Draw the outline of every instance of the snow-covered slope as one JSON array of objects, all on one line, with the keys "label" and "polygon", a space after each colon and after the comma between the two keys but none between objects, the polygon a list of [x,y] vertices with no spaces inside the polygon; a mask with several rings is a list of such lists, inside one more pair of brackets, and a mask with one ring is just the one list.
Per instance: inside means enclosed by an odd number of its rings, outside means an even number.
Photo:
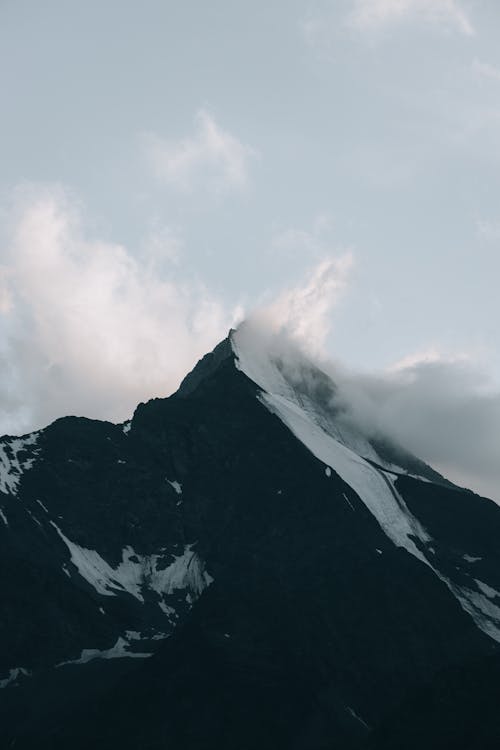
[{"label": "snow-covered slope", "polygon": [[[441,567],[435,553],[439,542],[431,537],[420,521],[411,513],[395,484],[398,475],[409,475],[420,482],[430,482],[427,477],[411,474],[402,466],[387,462],[377,452],[368,438],[340,421],[334,407],[335,386],[328,376],[310,363],[299,351],[279,350],[279,341],[272,352],[247,324],[231,333],[230,340],[236,359],[236,366],[261,389],[258,397],[268,410],[280,418],[295,436],[317,458],[324,463],[327,476],[334,470],[363,502],[395,545],[403,548],[431,568],[448,587],[462,607],[473,619],[477,626],[491,637],[500,642],[500,592],[472,578],[464,584],[455,582]],[[345,501],[349,503],[349,498],[344,494]]]},{"label": "snow-covered slope", "polygon": [[[248,323],[244,323],[236,330],[230,332],[230,341],[236,360],[236,366],[272,398],[276,397],[280,403],[295,407],[313,423],[335,440],[364,458],[396,473],[414,476],[424,480],[445,480],[430,467],[399,447],[393,446],[394,450],[390,460],[378,450],[372,437],[368,436],[349,419],[344,412],[345,407],[337,398],[337,387],[331,378],[289,341],[273,335],[268,337]],[[390,442],[385,436],[379,436],[379,442],[385,441],[389,448]],[[416,463],[418,470],[412,468]]]}]

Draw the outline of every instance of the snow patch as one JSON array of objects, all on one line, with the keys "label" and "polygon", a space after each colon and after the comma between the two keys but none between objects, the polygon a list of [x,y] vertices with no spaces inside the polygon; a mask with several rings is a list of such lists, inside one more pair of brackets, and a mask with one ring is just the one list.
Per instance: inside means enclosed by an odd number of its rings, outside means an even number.
[{"label": "snow patch", "polygon": [[412,536],[426,542],[430,539],[425,530],[412,515],[395,489],[394,482],[362,456],[374,459],[378,464],[383,463],[364,436],[357,434],[347,435],[343,426],[341,431],[332,410],[327,406],[316,403],[301,383],[319,376],[329,383],[333,392],[334,386],[330,379],[305,361],[295,363],[295,375],[290,369],[279,364],[278,358],[273,358],[267,354],[261,342],[252,333],[251,329],[241,326],[231,337],[231,344],[236,357],[236,366],[264,390],[257,397],[263,404],[283,422],[306,448],[330,469],[330,467],[354,490],[377,520],[390,539],[426,564],[427,560],[414,543]]},{"label": "snow patch", "polygon": [[127,421],[122,425],[122,430],[124,434],[128,434],[130,432],[131,426],[131,420]]},{"label": "snow patch", "polygon": [[186,589],[197,598],[215,580],[205,569],[205,565],[197,553],[192,551],[193,543],[185,546],[183,555],[174,556],[174,562],[162,570],[157,568],[158,556],[152,556],[153,564],[149,584],[150,588],[158,593],[167,595],[171,594],[177,589]]},{"label": "snow patch", "polygon": [[398,546],[402,546],[423,562],[428,564],[426,559],[417,547],[411,537],[415,536],[426,542],[431,538],[411,514],[394,487],[393,481],[367,461],[327,433],[314,421],[313,416],[281,396],[262,392],[258,398],[272,413],[276,414],[299,440],[321,461],[334,469],[341,479],[354,490],[377,520],[389,538]]},{"label": "snow patch", "polygon": [[331,473],[331,469],[328,465],[325,469],[325,475],[328,477],[330,477],[332,472]]},{"label": "snow patch", "polygon": [[[0,491],[13,495],[17,494],[18,487],[22,474],[31,468],[40,449],[31,448],[36,444],[39,434],[37,431],[25,437],[21,438],[5,438],[0,441]],[[31,453],[29,457],[22,456],[27,453]]]},{"label": "snow patch", "polygon": [[125,637],[128,641],[135,640],[141,640],[141,635],[139,631],[137,631],[127,630],[125,633]]},{"label": "snow patch", "polygon": [[495,589],[491,587],[487,584],[477,579],[474,579],[479,588],[488,598],[492,599],[500,597],[500,595]]},{"label": "snow patch", "polygon": [[493,603],[489,597],[465,587],[460,587],[448,581],[445,581],[458,600],[465,611],[468,612],[478,627],[495,640],[500,642],[500,607]]},{"label": "snow patch", "polygon": [[21,676],[31,676],[31,672],[27,669],[20,667],[10,669],[8,676],[2,680],[0,680],[0,689],[7,687],[10,684],[16,681]]},{"label": "snow patch", "polygon": [[9,526],[7,518],[3,510],[1,508],[0,510],[0,516],[7,527],[8,526]]},{"label": "snow patch", "polygon": [[346,494],[347,493],[342,493],[344,498],[349,505],[354,512],[355,510],[355,509],[351,502]]},{"label": "snow patch", "polygon": [[[299,350],[290,351],[290,342],[283,344],[279,337],[267,337],[262,332],[256,333],[251,324],[245,323],[230,334],[230,341],[235,357],[235,366],[265,392],[270,395],[281,397],[313,416],[313,421],[334,439],[360,456],[372,461],[378,465],[400,474],[408,474],[408,470],[387,461],[378,454],[368,438],[358,428],[344,420],[340,419],[338,410],[332,405],[337,388],[329,376],[318,367],[313,365]],[[416,479],[424,478],[412,474]]]},{"label": "snow patch", "polygon": [[172,481],[167,478],[166,480],[173,488],[178,495],[182,494],[182,486],[178,481],[174,480]]},{"label": "snow patch", "polygon": [[140,653],[129,650],[130,642],[125,638],[120,636],[114,645],[109,649],[104,650],[94,649],[83,649],[79,658],[72,660],[67,660],[59,663],[55,667],[59,667],[70,664],[84,664],[97,658],[104,659],[125,658],[149,658],[153,653]]},{"label": "snow patch", "polygon": [[26,511],[33,521],[41,528],[44,528],[38,518],[36,518],[32,512],[28,509],[26,509]]},{"label": "snow patch", "polygon": [[71,555],[71,561],[83,578],[101,595],[114,596],[120,592],[127,592],[144,603],[143,589],[154,591],[161,596],[168,596],[178,589],[187,589],[195,601],[214,580],[205,569],[205,564],[192,548],[194,544],[185,545],[183,554],[173,557],[173,562],[163,567],[166,556],[158,555],[143,556],[136,553],[132,547],[128,546],[122,550],[122,560],[115,569],[96,551],[79,546],[67,538],[53,521],[50,522],[66,545]]},{"label": "snow patch", "polygon": [[177,616],[176,610],[172,607],[166,604],[164,601],[159,601],[158,605],[163,612],[167,615],[169,619],[174,616]]},{"label": "snow patch", "polygon": [[369,731],[370,727],[351,707],[347,706],[346,708],[353,718],[354,718],[360,723],[367,729],[368,729]]},{"label": "snow patch", "polygon": [[392,477],[362,457],[335,436],[331,427],[315,409],[311,408],[305,399],[300,403],[288,385],[283,386],[278,377],[273,381],[268,367],[264,366],[263,374],[257,371],[254,363],[248,364],[246,357],[237,350],[240,368],[259,384],[265,383],[273,392],[260,392],[258,398],[269,411],[277,416],[313,455],[336,472],[354,491],[377,520],[384,531],[395,545],[403,548],[430,568],[445,583],[467,613],[471,615],[477,626],[495,640],[500,641],[500,609],[484,594],[456,585],[431,564],[414,540],[420,540],[421,548],[427,550],[433,540],[417,519],[413,516],[395,486],[396,476]]},{"label": "snow patch", "polygon": [[395,486],[395,479],[378,470],[374,466],[334,439],[313,422],[307,413],[298,409],[296,405],[287,403],[282,397],[261,393],[258,398],[288,426],[292,432],[317,458],[333,467],[338,474],[356,493],[375,517],[386,534],[397,546],[401,546],[433,570],[436,575],[445,583],[467,613],[471,616],[478,627],[495,640],[500,641],[500,609],[487,596],[455,584],[430,563],[414,542],[415,538],[421,541],[423,547],[428,549],[433,540],[416,518],[412,515]]},{"label": "snow patch", "polygon": [[480,557],[476,557],[466,554],[464,554],[463,557],[464,560],[470,563],[474,563],[482,560],[482,558]]}]

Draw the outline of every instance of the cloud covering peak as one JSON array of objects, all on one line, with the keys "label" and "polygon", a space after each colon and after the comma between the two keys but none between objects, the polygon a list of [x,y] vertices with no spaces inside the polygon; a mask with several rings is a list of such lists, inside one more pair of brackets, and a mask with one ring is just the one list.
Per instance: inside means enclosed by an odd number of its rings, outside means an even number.
[{"label": "cloud covering peak", "polygon": [[324,351],[326,340],[331,327],[333,309],[337,305],[346,286],[349,274],[354,262],[352,254],[348,252],[336,257],[326,257],[318,262],[301,282],[283,291],[270,303],[263,303],[247,317],[276,334],[281,334],[299,342],[306,350],[314,354],[318,354]]},{"label": "cloud covering peak", "polygon": [[142,263],[123,246],[89,237],[84,226],[81,206],[60,186],[30,186],[17,191],[9,229],[4,240],[0,281],[0,314],[2,318],[0,353],[4,375],[3,383],[1,432],[17,432],[42,426],[60,415],[73,414],[116,420],[127,418],[137,403],[153,395],[165,395],[171,392],[200,356],[215,345],[240,314],[238,310],[227,309],[200,281],[179,279],[173,273],[160,275],[155,264]]},{"label": "cloud covering peak", "polygon": [[[436,349],[407,357],[384,371],[375,373],[354,371],[340,361],[334,361],[310,347],[307,335],[293,335],[296,330],[273,324],[273,318],[268,315],[252,316],[240,329],[246,352],[247,371],[266,391],[274,385],[266,358],[275,363],[285,382],[291,385],[300,398],[319,400],[320,408],[326,410],[342,434],[351,435],[353,441],[366,446],[366,441],[387,442],[425,461],[451,481],[491,498],[500,503],[500,467],[499,454],[500,414],[500,391],[468,357],[446,357]],[[328,382],[321,373],[330,376]]]},{"label": "cloud covering peak", "polygon": [[[83,222],[83,208],[64,188],[52,186],[27,186],[17,191],[0,252],[0,358],[3,370],[0,433],[20,433],[43,426],[61,415],[74,414],[117,421],[127,419],[139,401],[171,393],[201,356],[212,349],[244,315],[241,307],[228,308],[198,280],[181,277],[175,264],[162,271],[155,262],[142,262],[124,246],[90,237]],[[500,501],[500,466],[498,444],[500,429],[500,393],[471,359],[445,356],[436,347],[422,354],[410,355],[381,373],[360,373],[326,357],[326,342],[336,307],[345,292],[353,262],[351,253],[322,258],[304,279],[256,307],[248,316],[249,324],[260,333],[259,345],[280,356],[283,366],[293,369],[292,380],[308,377],[303,358],[311,357],[336,383],[334,407],[344,420],[369,437],[385,436],[420,457],[454,481]]]}]

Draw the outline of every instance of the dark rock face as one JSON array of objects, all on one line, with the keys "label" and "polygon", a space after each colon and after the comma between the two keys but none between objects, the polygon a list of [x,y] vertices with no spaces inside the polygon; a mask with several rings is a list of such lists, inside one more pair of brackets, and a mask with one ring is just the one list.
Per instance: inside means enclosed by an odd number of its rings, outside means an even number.
[{"label": "dark rock face", "polygon": [[[120,426],[74,418],[57,420],[19,454],[20,479],[0,493],[0,559],[2,602],[0,621],[0,679],[11,680],[0,692],[0,718],[7,748],[126,748],[188,750],[299,750],[463,747],[458,736],[473,738],[482,705],[486,710],[477,748],[499,746],[500,730],[493,707],[500,673],[496,612],[500,587],[499,535],[500,509],[491,502],[455,488],[392,473],[401,509],[419,521],[428,536],[415,536],[416,555],[393,542],[356,492],[334,471],[329,471],[257,397],[259,388],[236,366],[230,343],[226,341],[199,363],[174,396],[139,405],[127,432]],[[10,672],[21,667],[31,675]]]}]

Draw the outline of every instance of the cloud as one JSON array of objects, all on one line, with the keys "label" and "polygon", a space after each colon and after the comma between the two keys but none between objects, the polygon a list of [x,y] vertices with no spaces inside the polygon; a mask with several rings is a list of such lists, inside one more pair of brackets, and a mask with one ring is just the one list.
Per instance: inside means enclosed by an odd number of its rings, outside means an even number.
[{"label": "cloud", "polygon": [[160,268],[165,264],[171,264],[178,265],[182,256],[183,243],[179,232],[175,230],[170,226],[164,224],[157,218],[152,221],[148,232],[142,245],[143,254],[149,263],[156,268]]},{"label": "cloud", "polygon": [[[118,421],[127,418],[140,400],[170,394],[197,359],[221,340],[242,315],[240,309],[229,310],[199,282],[179,279],[175,266],[159,267],[157,263],[139,262],[126,247],[87,236],[81,206],[63,187],[31,187],[17,191],[6,240],[0,255],[0,359],[3,371],[0,432],[16,433],[42,426],[60,415],[73,413]],[[292,364],[298,346],[316,359],[338,386],[333,406],[345,421],[371,436],[385,435],[419,456],[453,480],[500,501],[500,463],[498,459],[498,436],[500,432],[500,393],[469,357],[445,357],[435,348],[407,356],[383,373],[355,373],[342,363],[326,360],[325,345],[335,309],[345,290],[353,263],[350,252],[339,256],[322,258],[303,279],[254,311],[249,320],[266,332],[266,346],[290,340],[288,366]],[[160,225],[169,254],[179,241],[177,234]],[[305,371],[298,366],[294,377]]]},{"label": "cloud", "polygon": [[[18,432],[41,426],[66,413],[115,420],[126,419],[140,400],[169,394],[198,359],[225,336],[238,313],[227,308],[196,280],[187,281],[159,271],[157,263],[139,262],[124,246],[89,237],[85,230],[82,207],[62,187],[31,187],[17,191],[10,219],[10,224],[0,257],[0,357],[3,371],[0,432]],[[166,242],[170,248],[172,239],[164,227]]]},{"label": "cloud", "polygon": [[466,13],[456,0],[353,0],[353,7],[347,18],[348,24],[355,29],[365,32],[379,31],[406,22],[421,22],[447,30],[453,30],[471,37],[475,32],[472,24]]},{"label": "cloud", "polygon": [[[180,280],[170,262],[166,271],[156,263],[140,263],[127,248],[87,236],[81,206],[64,188],[37,186],[17,191],[7,237],[0,255],[0,358],[2,373],[0,432],[18,433],[42,426],[62,414],[76,414],[119,421],[129,417],[138,401],[171,393],[196,361],[226,335],[228,328],[243,317],[240,309],[229,310],[199,282]],[[329,373],[337,385],[333,406],[341,419],[370,436],[384,435],[418,455],[454,481],[500,501],[500,463],[498,459],[498,436],[500,432],[500,393],[477,366],[465,356],[445,357],[435,348],[405,357],[383,373],[352,372],[346,365],[326,359],[325,346],[335,308],[345,291],[353,261],[351,253],[321,259],[305,278],[253,312],[249,321],[264,331],[266,346],[277,346],[287,366],[292,367],[298,347],[315,357],[321,368]],[[168,250],[179,242],[177,234],[160,225]],[[296,366],[293,377],[302,377],[306,369]]]},{"label": "cloud", "polygon": [[314,218],[312,227],[309,231],[295,227],[282,228],[274,233],[271,243],[271,249],[275,252],[286,257],[301,256],[301,257],[308,256],[312,259],[326,254],[329,241],[327,235],[331,229],[331,220],[326,214],[319,214]]},{"label": "cloud", "polygon": [[[4,376],[0,396],[0,433],[19,433],[40,427],[67,413],[120,422],[129,417],[138,402],[171,393],[200,357],[212,349],[243,316],[241,308],[229,309],[197,280],[185,280],[180,274],[182,239],[179,232],[155,220],[137,255],[119,244],[90,237],[85,225],[84,207],[63,186],[29,185],[16,190],[0,252],[0,360]],[[352,262],[350,254],[335,258],[322,258],[301,282],[284,290],[254,314],[273,329],[303,343],[312,351],[321,351],[330,327],[332,311],[344,289]],[[325,224],[319,217],[314,226],[319,232]]]},{"label": "cloud", "polygon": [[372,436],[385,435],[426,461],[456,483],[473,489],[500,502],[500,464],[498,460],[498,437],[500,433],[500,393],[497,387],[472,360],[464,356],[445,357],[432,350],[421,356],[410,356],[385,372],[377,374],[357,374],[338,364],[325,364],[339,386],[338,397],[345,407],[344,417]]},{"label": "cloud", "polygon": [[472,64],[472,70],[482,78],[488,79],[493,81],[500,82],[500,68],[497,67],[489,63],[480,61],[476,57]]},{"label": "cloud", "polygon": [[[498,447],[500,431],[500,389],[472,355],[461,352],[452,356],[443,354],[436,346],[417,352],[411,352],[384,371],[368,373],[354,370],[343,362],[330,359],[324,347],[333,320],[333,311],[346,288],[353,262],[352,254],[348,253],[340,257],[324,259],[314,267],[302,282],[284,291],[271,303],[262,305],[247,318],[243,331],[247,344],[266,351],[278,359],[287,379],[305,394],[317,393],[318,380],[307,364],[310,360],[331,377],[336,387],[331,393],[330,406],[336,422],[369,438],[385,438],[427,462],[450,480],[500,503],[500,465]],[[328,392],[322,389],[322,399]]]},{"label": "cloud", "polygon": [[319,354],[324,350],[325,344],[332,322],[332,312],[346,286],[348,276],[353,264],[353,257],[351,253],[345,253],[339,257],[323,259],[310,271],[304,281],[282,292],[270,303],[262,305],[249,316],[250,320],[275,335],[285,336],[299,343],[312,354]]},{"label": "cloud", "polygon": [[221,128],[211,114],[202,108],[195,116],[195,131],[193,135],[177,140],[169,140],[154,134],[145,135],[146,155],[156,175],[161,181],[180,191],[187,192],[198,190],[220,193],[232,190],[242,190],[248,185],[250,164],[257,154],[255,150],[241,141],[228,131]]},{"label": "cloud", "polygon": [[[500,503],[500,468],[498,445],[500,430],[500,390],[471,358],[464,355],[446,357],[435,348],[409,355],[384,371],[368,373],[356,371],[339,361],[332,361],[323,351],[317,356],[311,351],[309,334],[316,331],[317,321],[314,314],[311,319],[312,329],[294,329],[296,307],[284,305],[284,309],[272,307],[250,317],[240,330],[247,351],[254,351],[255,362],[262,361],[262,349],[277,362],[286,381],[293,386],[301,397],[318,399],[324,409],[331,409],[331,416],[341,433],[372,439],[389,441],[423,460],[456,484],[473,490]],[[336,387],[328,389],[324,381],[310,365],[310,361],[330,377]],[[321,276],[322,271],[318,269],[304,287],[304,297],[297,289],[297,296],[305,301],[307,297],[306,290],[314,286],[313,280]],[[332,317],[321,306],[318,313],[323,327]],[[266,379],[266,367],[258,366],[259,377]],[[316,285],[320,297],[322,284]]]},{"label": "cloud", "polygon": [[483,240],[497,242],[500,238],[500,221],[496,220],[490,220],[482,218],[476,218],[476,230],[479,237]]}]

